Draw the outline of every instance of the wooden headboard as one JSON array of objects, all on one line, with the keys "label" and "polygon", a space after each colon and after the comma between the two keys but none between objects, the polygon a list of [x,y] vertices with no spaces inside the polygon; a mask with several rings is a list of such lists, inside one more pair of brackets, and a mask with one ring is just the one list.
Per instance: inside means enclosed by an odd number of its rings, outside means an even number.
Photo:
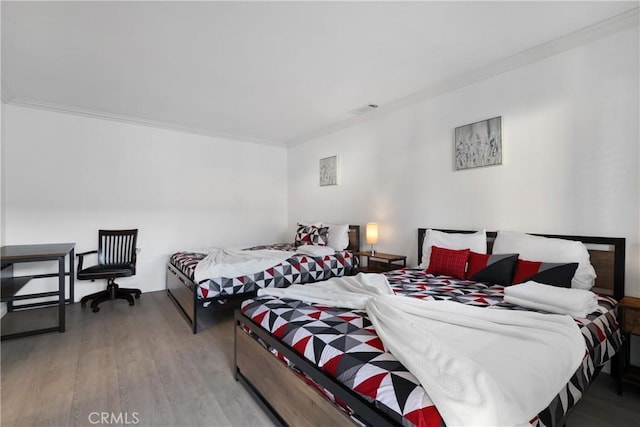
[{"label": "wooden headboard", "polygon": [[349,225],[348,235],[349,237],[349,244],[347,250],[354,252],[360,251],[360,225]]},{"label": "wooden headboard", "polygon": [[[591,263],[596,271],[597,276],[593,290],[595,292],[612,296],[618,300],[624,298],[625,274],[625,238],[607,237],[563,235],[528,233],[538,236],[563,239],[583,242],[589,251]],[[422,246],[427,228],[418,228],[418,261],[420,262],[422,258]],[[493,245],[497,232],[487,231],[487,251],[491,253]],[[478,230],[456,230],[434,229],[439,231],[453,233],[473,233]]]}]

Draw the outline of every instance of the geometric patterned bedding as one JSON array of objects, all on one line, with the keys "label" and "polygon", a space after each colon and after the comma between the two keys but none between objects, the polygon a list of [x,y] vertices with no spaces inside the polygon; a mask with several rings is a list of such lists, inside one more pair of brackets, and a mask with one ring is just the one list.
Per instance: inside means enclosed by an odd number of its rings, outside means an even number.
[{"label": "geometric patterned bedding", "polygon": [[[291,257],[276,266],[257,273],[233,278],[211,278],[198,283],[197,296],[202,299],[251,292],[263,287],[287,287],[293,284],[308,283],[340,276],[348,275],[355,266],[356,259],[350,251],[340,251],[331,255],[316,257],[294,253],[296,247],[289,243],[279,243],[281,244],[254,246],[246,250],[269,249],[292,251]],[[172,253],[169,262],[180,271],[193,281],[195,268],[198,262],[204,258],[206,254],[195,252],[183,252]],[[193,291],[193,284],[189,282],[188,287]]]},{"label": "geometric patterned bedding", "polygon": [[[263,297],[244,301],[242,305],[243,313],[278,339],[287,344],[312,363],[364,398],[370,405],[387,414],[401,426],[445,426],[444,421],[417,379],[400,364],[395,357],[386,351],[364,312],[315,304],[308,304],[297,300]],[[570,381],[540,414],[530,421],[533,426],[556,426],[564,415],[580,398],[594,375],[595,369],[611,358],[622,345],[615,309],[616,301],[606,296],[599,296],[599,309],[585,319],[574,319],[579,326],[584,337],[586,350],[583,362]],[[465,304],[495,309],[522,310],[526,309],[503,302],[503,287],[427,274],[423,270],[406,268],[385,273],[395,293],[428,300],[450,300]],[[358,415],[341,402],[337,402],[329,392],[321,388],[277,351],[269,349],[303,379],[320,390],[323,394],[356,420]]]}]

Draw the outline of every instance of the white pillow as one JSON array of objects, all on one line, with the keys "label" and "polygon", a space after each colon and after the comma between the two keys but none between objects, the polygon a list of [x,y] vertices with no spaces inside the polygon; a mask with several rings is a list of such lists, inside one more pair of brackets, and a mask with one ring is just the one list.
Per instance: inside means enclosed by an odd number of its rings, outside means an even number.
[{"label": "white pillow", "polygon": [[579,264],[572,280],[571,288],[586,289],[593,287],[596,274],[594,269],[590,262],[590,257],[587,248],[582,242],[555,238],[548,238],[540,236],[535,236],[523,233],[506,231],[499,231],[494,242],[493,253],[518,253],[520,259],[532,261],[562,263],[575,262]]},{"label": "white pillow", "polygon": [[349,243],[349,237],[348,233],[349,229],[349,224],[331,224],[323,223],[322,226],[329,228],[328,233],[328,246],[337,251],[342,251],[348,247]]},{"label": "white pillow", "polygon": [[427,229],[425,235],[422,248],[422,258],[420,268],[427,269],[429,265],[431,253],[431,247],[436,246],[452,250],[469,249],[474,252],[485,254],[487,253],[486,230],[466,234],[462,233],[447,233],[431,229]]}]

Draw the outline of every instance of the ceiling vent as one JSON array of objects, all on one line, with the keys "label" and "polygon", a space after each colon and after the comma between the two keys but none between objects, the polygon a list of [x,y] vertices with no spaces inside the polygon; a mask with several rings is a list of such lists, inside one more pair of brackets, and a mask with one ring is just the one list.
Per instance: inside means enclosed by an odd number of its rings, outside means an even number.
[{"label": "ceiling vent", "polygon": [[371,103],[364,106],[349,111],[350,114],[357,115],[361,115],[376,109],[378,108],[378,104],[376,104]]}]

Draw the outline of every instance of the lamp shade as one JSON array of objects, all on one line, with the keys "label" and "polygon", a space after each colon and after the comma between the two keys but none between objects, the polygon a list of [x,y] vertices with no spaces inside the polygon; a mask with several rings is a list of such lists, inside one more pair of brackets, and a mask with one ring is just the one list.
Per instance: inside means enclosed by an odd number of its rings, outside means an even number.
[{"label": "lamp shade", "polygon": [[372,245],[377,244],[378,242],[378,224],[376,223],[367,223],[366,226],[366,231],[365,235],[366,243]]}]

